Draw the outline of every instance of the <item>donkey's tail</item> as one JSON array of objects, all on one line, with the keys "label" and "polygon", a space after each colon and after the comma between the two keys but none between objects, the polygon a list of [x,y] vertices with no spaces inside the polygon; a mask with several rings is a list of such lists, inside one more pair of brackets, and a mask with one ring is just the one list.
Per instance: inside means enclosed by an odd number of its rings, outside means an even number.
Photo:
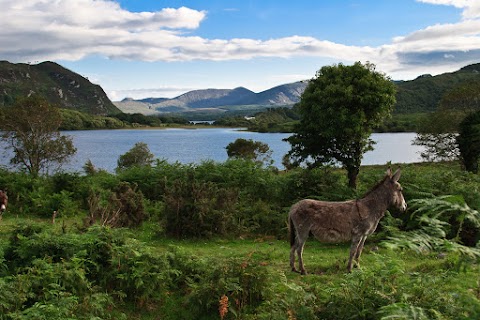
[{"label": "donkey's tail", "polygon": [[290,244],[292,248],[295,244],[296,240],[296,230],[293,221],[291,217],[289,217],[289,226],[290,240]]}]

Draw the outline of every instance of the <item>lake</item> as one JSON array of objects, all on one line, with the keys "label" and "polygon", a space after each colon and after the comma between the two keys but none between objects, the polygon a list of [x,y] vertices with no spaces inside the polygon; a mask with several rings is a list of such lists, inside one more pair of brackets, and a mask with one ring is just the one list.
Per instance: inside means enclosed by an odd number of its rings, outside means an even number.
[{"label": "lake", "polygon": [[[282,158],[290,149],[290,144],[281,140],[291,135],[283,133],[260,133],[244,131],[240,129],[222,128],[209,128],[205,129],[148,129],[66,131],[62,133],[72,137],[77,153],[71,161],[62,168],[71,171],[82,171],[82,166],[90,159],[95,167],[113,172],[116,167],[119,156],[125,153],[133,147],[136,142],[145,142],[156,158],[165,159],[169,162],[179,162],[184,164],[193,163],[199,163],[203,160],[211,160],[222,162],[227,159],[226,146],[238,138],[251,139],[268,144],[273,153],[272,157],[275,166],[282,168]],[[386,164],[389,160],[393,163],[403,163],[422,162],[419,152],[423,149],[418,146],[413,146],[411,142],[415,137],[416,133],[380,133],[372,135],[372,139],[377,142],[374,150],[365,154],[362,165],[379,164]],[[9,161],[4,158],[1,163],[6,165]]]}]

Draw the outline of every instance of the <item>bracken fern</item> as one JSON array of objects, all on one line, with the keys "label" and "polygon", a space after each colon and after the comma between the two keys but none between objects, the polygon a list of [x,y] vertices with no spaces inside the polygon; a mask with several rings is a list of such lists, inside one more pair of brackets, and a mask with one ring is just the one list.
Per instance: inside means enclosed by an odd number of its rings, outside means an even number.
[{"label": "bracken fern", "polygon": [[[381,242],[384,246],[394,249],[401,248],[410,249],[422,253],[430,251],[438,251],[455,252],[465,256],[476,258],[480,258],[480,248],[468,247],[461,244],[460,234],[463,230],[464,224],[467,221],[477,229],[480,227],[480,213],[467,205],[460,196],[442,196],[437,198],[418,199],[410,201],[410,206],[414,210],[411,216],[410,225],[414,225],[414,229],[406,232],[399,232],[389,237],[388,240]],[[452,221],[456,223],[454,236],[449,239],[449,235]]]}]

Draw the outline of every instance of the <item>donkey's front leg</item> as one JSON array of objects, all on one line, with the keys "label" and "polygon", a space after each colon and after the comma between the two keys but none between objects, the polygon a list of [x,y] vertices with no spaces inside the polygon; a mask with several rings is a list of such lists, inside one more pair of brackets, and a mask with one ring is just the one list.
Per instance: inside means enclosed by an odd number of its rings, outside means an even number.
[{"label": "donkey's front leg", "polygon": [[351,272],[352,268],[352,265],[354,257],[356,257],[362,238],[362,236],[360,235],[354,235],[352,238],[351,246],[350,249],[349,260],[347,266],[347,271],[350,272]]},{"label": "donkey's front leg", "polygon": [[354,261],[356,262],[357,267],[360,267],[359,259],[362,253],[367,236],[365,235],[361,237],[356,253],[354,257]]}]

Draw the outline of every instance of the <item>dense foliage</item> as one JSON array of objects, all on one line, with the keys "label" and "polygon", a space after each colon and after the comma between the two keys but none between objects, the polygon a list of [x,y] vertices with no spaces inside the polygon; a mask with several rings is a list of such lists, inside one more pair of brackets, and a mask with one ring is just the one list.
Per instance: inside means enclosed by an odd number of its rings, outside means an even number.
[{"label": "dense foliage", "polygon": [[[147,149],[133,151],[118,160],[120,169],[115,174],[96,169],[91,162],[84,165],[85,173],[59,173],[50,176],[0,170],[0,189],[9,189],[9,206],[0,223],[0,319],[347,319],[480,319],[480,284],[478,280],[480,253],[480,176],[463,170],[458,162],[403,165],[402,181],[405,198],[409,204],[408,213],[387,212],[376,234],[369,239],[362,269],[346,275],[344,268],[348,250],[347,245],[324,245],[313,242],[308,243],[312,275],[304,277],[288,272],[287,215],[290,205],[303,198],[337,201],[360,197],[384,176],[385,166],[364,167],[360,172],[358,190],[346,187],[345,170],[324,166],[307,170],[298,168],[282,172],[238,155],[223,163],[208,162],[186,165],[161,161],[152,162]],[[99,128],[115,128],[164,125],[177,119],[146,117],[141,115],[91,116],[72,110],[63,110],[62,115],[64,129]],[[255,119],[238,119],[260,131],[288,131],[299,118],[298,108],[277,108],[255,115]],[[458,142],[464,158],[470,154],[478,167],[478,117],[471,116],[462,123]],[[374,129],[405,128],[416,122],[418,115],[405,115]],[[465,100],[462,91],[454,92],[443,100],[453,105]],[[59,123],[59,114],[45,111],[46,122]],[[429,77],[425,75],[425,85],[417,88],[426,92]],[[138,154],[147,155],[142,161],[135,161]],[[9,94],[3,98],[10,104],[14,102]]]},{"label": "dense foliage", "polygon": [[116,118],[105,116],[101,116],[93,115],[86,113],[74,110],[66,109],[60,109],[62,120],[60,127],[61,130],[80,130],[103,129],[120,129],[128,127],[128,124],[125,123]]},{"label": "dense foliage", "polygon": [[[288,133],[293,132],[295,124],[298,124],[300,116],[298,110],[298,105],[291,107],[270,108],[264,111],[255,113],[251,116],[246,118],[242,116],[226,116],[215,121],[215,125],[237,127],[246,127],[249,131],[260,132],[283,132]],[[423,113],[418,113],[398,114],[394,113],[390,118],[381,123],[376,125],[373,129],[374,132],[417,132],[419,127],[423,120],[428,115]]]},{"label": "dense foliage", "polygon": [[178,124],[187,124],[190,122],[183,117],[176,115],[145,115],[138,113],[129,114],[125,113],[121,113],[111,116],[118,119],[124,122],[132,125],[136,125],[154,127],[158,127],[164,124],[169,124],[173,123]]},{"label": "dense foliage", "polygon": [[161,127],[173,124],[178,125],[186,125],[190,123],[183,117],[172,115],[150,116],[139,114],[128,114],[122,113],[106,116],[93,115],[75,110],[65,109],[60,109],[62,120],[60,127],[61,130],[77,130],[100,129],[119,129],[126,128],[149,127]]},{"label": "dense foliage", "polygon": [[250,120],[247,126],[249,130],[253,131],[262,132],[293,132],[293,128],[295,123],[300,119],[300,115],[297,108],[292,108],[283,107],[279,108],[271,108],[266,110],[266,111],[255,114],[254,119]]},{"label": "dense foliage", "polygon": [[[207,162],[192,166],[158,161],[151,166],[134,166],[115,174],[91,169],[88,174],[64,173],[34,178],[21,172],[1,171],[0,187],[9,189],[10,204],[0,226],[0,319],[152,319],[269,319],[273,318],[310,319],[372,319],[409,318],[415,314],[426,318],[459,319],[478,318],[480,314],[480,284],[471,281],[479,271],[480,249],[473,247],[480,240],[480,176],[462,171],[458,163],[410,164],[402,166],[402,185],[410,211],[401,215],[393,210],[387,214],[364,255],[363,269],[345,275],[348,246],[320,245],[311,240],[307,247],[312,275],[304,277],[289,272],[286,218],[289,206],[304,197],[335,201],[360,197],[385,175],[385,166],[362,167],[357,191],[346,187],[344,170],[331,168],[302,169],[280,172],[249,161],[232,159],[223,163]],[[377,253],[368,252],[374,243]],[[52,220],[53,211],[57,212],[56,220]]]}]

